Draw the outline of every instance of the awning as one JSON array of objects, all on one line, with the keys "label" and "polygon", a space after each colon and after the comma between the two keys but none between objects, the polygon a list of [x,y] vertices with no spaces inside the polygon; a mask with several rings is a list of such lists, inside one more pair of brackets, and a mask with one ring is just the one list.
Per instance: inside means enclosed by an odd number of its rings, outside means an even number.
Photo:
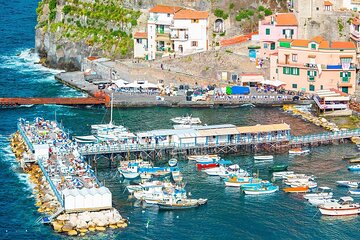
[{"label": "awning", "polygon": [[286,83],[279,80],[271,81],[273,80],[264,80],[260,83],[264,85],[269,85],[273,86],[278,87],[282,85],[286,85]]},{"label": "awning", "polygon": [[351,55],[344,55],[340,56],[340,58],[353,58],[353,56]]},{"label": "awning", "polygon": [[348,87],[352,88],[354,86],[350,83],[340,83],[339,86],[342,87]]},{"label": "awning", "polygon": [[280,123],[282,124],[261,125],[249,126],[243,127],[239,127],[236,129],[240,132],[238,133],[265,133],[269,132],[278,131],[290,130],[290,126],[289,125],[285,123]]},{"label": "awning", "polygon": [[308,55],[308,58],[316,58],[316,55]]}]

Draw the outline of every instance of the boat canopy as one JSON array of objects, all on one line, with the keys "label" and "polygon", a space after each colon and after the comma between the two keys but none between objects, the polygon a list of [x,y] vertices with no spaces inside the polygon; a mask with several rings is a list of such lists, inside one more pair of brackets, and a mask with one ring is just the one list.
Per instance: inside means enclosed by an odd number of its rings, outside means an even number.
[{"label": "boat canopy", "polygon": [[350,202],[348,201],[352,202],[353,200],[353,198],[348,196],[344,196],[346,197],[341,197],[340,200],[342,200],[344,202]]}]

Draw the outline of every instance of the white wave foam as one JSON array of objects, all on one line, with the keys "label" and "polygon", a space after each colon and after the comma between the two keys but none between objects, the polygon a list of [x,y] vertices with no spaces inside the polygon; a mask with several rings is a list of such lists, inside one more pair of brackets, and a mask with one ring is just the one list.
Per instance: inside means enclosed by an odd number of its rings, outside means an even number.
[{"label": "white wave foam", "polygon": [[61,70],[52,69],[48,68],[45,67],[40,64],[37,64],[40,60],[39,56],[31,49],[24,49],[26,50],[21,50],[19,54],[18,55],[2,56],[0,58],[3,62],[1,68],[14,69],[21,72],[32,72],[36,71],[44,73],[52,74],[53,75],[62,72]]}]

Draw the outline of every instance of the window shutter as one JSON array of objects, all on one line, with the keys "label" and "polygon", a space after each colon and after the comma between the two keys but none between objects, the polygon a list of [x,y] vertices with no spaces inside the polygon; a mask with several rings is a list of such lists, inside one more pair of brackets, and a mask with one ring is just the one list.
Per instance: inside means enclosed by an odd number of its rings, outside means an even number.
[{"label": "window shutter", "polygon": [[286,32],[284,28],[282,31],[284,36]]},{"label": "window shutter", "polygon": [[343,77],[343,72],[340,72],[340,77]]},{"label": "window shutter", "polygon": [[314,72],[314,76],[317,76],[317,72],[315,70]]},{"label": "window shutter", "polygon": [[351,72],[348,72],[347,77],[351,77]]},{"label": "window shutter", "polygon": [[310,75],[310,71],[308,69],[307,74],[309,77]]},{"label": "window shutter", "polygon": [[295,34],[294,33],[294,30],[292,28],[291,30],[291,35]]}]

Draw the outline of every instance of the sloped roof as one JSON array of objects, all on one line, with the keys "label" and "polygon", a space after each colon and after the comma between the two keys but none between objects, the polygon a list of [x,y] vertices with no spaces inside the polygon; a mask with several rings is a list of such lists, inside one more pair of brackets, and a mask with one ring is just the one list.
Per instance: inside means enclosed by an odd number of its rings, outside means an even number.
[{"label": "sloped roof", "polygon": [[324,38],[319,35],[315,37],[310,40],[310,41],[314,41],[315,42],[320,43],[325,40]]},{"label": "sloped roof", "polygon": [[333,4],[329,1],[324,1],[324,6],[332,6]]},{"label": "sloped roof", "polygon": [[150,9],[149,12],[160,13],[166,13],[173,14],[182,9],[181,7],[175,6],[160,5],[156,5],[156,6]]},{"label": "sloped roof", "polygon": [[296,39],[297,40],[293,40],[291,44],[292,46],[301,47],[307,47],[309,42],[308,40]]},{"label": "sloped roof", "polygon": [[181,10],[175,13],[174,15],[174,19],[207,19],[209,15],[209,13],[205,11],[199,11],[188,9],[181,9]]},{"label": "sloped roof", "polygon": [[276,16],[276,25],[279,26],[298,26],[298,22],[296,16],[292,13],[278,13]]},{"label": "sloped roof", "polygon": [[330,47],[334,49],[356,49],[355,43],[353,42],[331,42],[331,46]]},{"label": "sloped roof", "polygon": [[140,38],[138,39],[142,38],[140,39],[147,38],[148,38],[148,36],[147,32],[135,32],[134,34],[134,38]]}]

